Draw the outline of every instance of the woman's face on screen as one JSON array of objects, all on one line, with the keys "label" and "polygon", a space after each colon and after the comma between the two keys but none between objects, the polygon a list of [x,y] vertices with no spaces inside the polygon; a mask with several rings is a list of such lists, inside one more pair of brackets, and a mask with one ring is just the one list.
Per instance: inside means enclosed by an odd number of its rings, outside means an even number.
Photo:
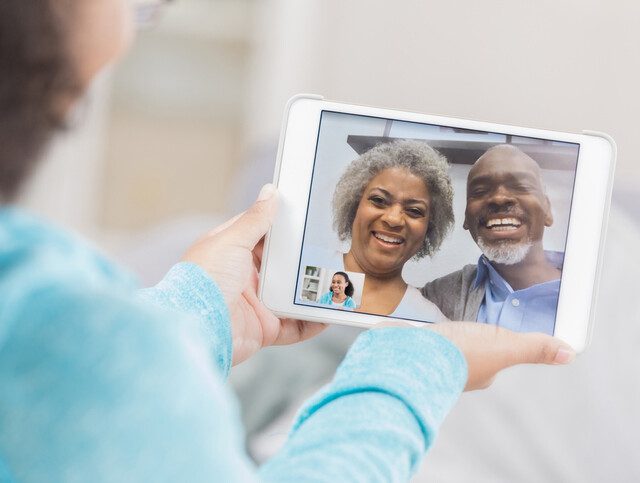
[{"label": "woman's face on screen", "polygon": [[331,290],[333,294],[339,296],[345,293],[345,290],[348,284],[343,276],[336,273],[332,278],[331,285]]},{"label": "woman's face on screen", "polygon": [[423,180],[405,168],[388,168],[377,174],[366,187],[357,209],[352,229],[351,253],[365,274],[380,276],[391,276],[399,273],[406,262],[418,252],[423,244],[428,228],[431,199],[428,189]]}]

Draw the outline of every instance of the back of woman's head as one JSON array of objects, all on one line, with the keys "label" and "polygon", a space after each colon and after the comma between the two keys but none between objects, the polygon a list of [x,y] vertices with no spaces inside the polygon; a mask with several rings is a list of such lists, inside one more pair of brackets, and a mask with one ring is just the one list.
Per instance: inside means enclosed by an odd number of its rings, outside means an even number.
[{"label": "back of woman's head", "polygon": [[66,111],[80,90],[75,77],[68,40],[71,12],[75,5],[74,0],[0,0],[0,200],[5,201],[12,198],[53,134],[64,125]]}]

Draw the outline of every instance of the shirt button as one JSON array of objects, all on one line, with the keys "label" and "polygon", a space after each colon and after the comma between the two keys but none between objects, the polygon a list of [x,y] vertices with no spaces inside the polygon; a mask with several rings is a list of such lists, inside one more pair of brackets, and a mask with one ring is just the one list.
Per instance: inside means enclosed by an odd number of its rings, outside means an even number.
[{"label": "shirt button", "polygon": [[518,307],[520,304],[520,303],[519,299],[515,298],[511,300],[511,302],[514,307]]}]

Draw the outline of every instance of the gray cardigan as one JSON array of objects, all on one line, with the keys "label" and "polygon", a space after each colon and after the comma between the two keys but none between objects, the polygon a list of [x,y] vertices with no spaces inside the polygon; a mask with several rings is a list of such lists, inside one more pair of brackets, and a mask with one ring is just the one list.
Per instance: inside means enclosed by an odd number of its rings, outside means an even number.
[{"label": "gray cardigan", "polygon": [[456,321],[476,321],[479,309],[483,301],[485,293],[485,289],[484,284],[474,287],[474,283],[477,275],[477,265],[466,265],[460,270],[449,274],[428,283],[422,288],[421,292],[423,296],[437,305],[447,318]]}]

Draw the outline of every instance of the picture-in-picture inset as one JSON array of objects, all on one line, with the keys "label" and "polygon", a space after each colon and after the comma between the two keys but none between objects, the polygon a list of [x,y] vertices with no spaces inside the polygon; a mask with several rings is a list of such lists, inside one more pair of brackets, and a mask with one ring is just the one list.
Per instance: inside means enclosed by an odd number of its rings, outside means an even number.
[{"label": "picture-in-picture inset", "polygon": [[345,310],[355,310],[362,305],[362,295],[366,276],[362,273],[351,272],[335,269],[312,266],[306,266],[302,278],[300,298],[302,302],[319,304],[327,306],[331,308]]}]

